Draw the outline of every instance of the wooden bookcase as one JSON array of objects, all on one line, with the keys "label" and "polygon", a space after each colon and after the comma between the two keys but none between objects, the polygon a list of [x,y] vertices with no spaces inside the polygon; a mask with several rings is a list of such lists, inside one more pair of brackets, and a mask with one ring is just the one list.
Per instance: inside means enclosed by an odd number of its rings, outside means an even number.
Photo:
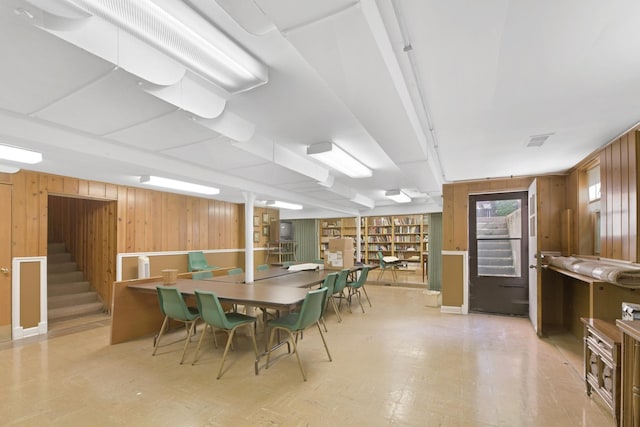
[{"label": "wooden bookcase", "polygon": [[378,263],[377,252],[381,251],[384,256],[395,256],[403,260],[407,260],[413,268],[421,268],[422,255],[428,251],[428,234],[429,230],[428,215],[413,215],[381,216],[361,217],[361,223],[357,225],[355,217],[341,218],[329,218],[319,220],[319,231],[320,257],[323,258],[330,239],[341,237],[352,237],[357,243],[357,231],[359,225],[361,230],[360,248],[363,262],[370,263]]}]

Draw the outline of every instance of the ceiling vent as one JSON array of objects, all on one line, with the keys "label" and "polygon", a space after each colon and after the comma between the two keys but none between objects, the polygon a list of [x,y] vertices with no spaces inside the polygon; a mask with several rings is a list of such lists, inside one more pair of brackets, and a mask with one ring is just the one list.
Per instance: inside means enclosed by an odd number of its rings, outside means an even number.
[{"label": "ceiling vent", "polygon": [[547,134],[535,135],[531,136],[529,141],[526,145],[526,147],[541,147],[546,141],[553,133],[549,133]]}]

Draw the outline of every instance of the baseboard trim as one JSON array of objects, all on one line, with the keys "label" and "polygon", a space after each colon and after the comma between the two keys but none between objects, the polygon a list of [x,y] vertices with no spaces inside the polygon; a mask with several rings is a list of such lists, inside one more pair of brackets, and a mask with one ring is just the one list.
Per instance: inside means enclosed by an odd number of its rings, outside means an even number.
[{"label": "baseboard trim", "polygon": [[463,314],[462,307],[458,306],[441,306],[441,313],[456,314]]}]

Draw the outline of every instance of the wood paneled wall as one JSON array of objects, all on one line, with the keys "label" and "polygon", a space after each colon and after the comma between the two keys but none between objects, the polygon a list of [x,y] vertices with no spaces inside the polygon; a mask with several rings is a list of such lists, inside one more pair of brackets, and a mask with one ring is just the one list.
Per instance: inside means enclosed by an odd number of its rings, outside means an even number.
[{"label": "wood paneled wall", "polygon": [[[443,185],[443,251],[468,251],[468,237],[469,195],[491,193],[517,191],[526,191],[533,181],[534,177],[517,177],[519,178],[487,180],[447,184]],[[538,251],[560,251],[562,246],[561,217],[566,205],[566,176],[543,176],[537,177],[538,245]],[[442,306],[463,306],[463,290],[459,272],[446,268],[449,264],[443,259],[442,281],[443,299]]]},{"label": "wood paneled wall", "polygon": [[[73,246],[84,245],[83,249],[71,248],[83,266],[88,279],[96,287],[104,301],[111,301],[111,285],[115,279],[115,253],[244,248],[243,219],[244,205],[72,178],[26,171],[21,171],[14,175],[0,174],[0,181],[13,184],[13,203],[12,256],[47,256],[47,242],[59,238]],[[66,197],[70,199],[51,198],[55,217],[62,222],[53,225],[49,221],[49,195]],[[78,208],[72,215],[70,210]],[[48,238],[50,228],[52,239]]]},{"label": "wood paneled wall", "polygon": [[600,253],[601,257],[634,262],[638,262],[638,176],[637,172],[639,151],[638,146],[639,139],[638,132],[634,130],[611,143],[600,152],[601,196],[601,249]]}]

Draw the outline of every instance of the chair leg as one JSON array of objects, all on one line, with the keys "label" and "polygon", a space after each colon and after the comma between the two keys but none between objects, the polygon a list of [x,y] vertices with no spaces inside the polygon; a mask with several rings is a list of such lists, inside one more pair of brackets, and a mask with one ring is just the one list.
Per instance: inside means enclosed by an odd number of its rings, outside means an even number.
[{"label": "chair leg", "polygon": [[269,365],[271,350],[273,347],[273,340],[275,336],[276,329],[279,329],[277,328],[272,328],[269,339],[268,343],[267,352],[267,359],[265,367],[265,369],[268,369]]},{"label": "chair leg", "polygon": [[382,267],[381,266],[378,274],[377,281],[380,281],[382,277],[384,272],[384,268]]},{"label": "chair leg", "polygon": [[225,360],[228,353],[228,351],[231,346],[232,341],[235,331],[238,326],[236,326],[230,331],[228,331],[228,337],[227,342],[219,370],[218,374],[216,379],[220,379],[222,372]]},{"label": "chair leg", "polygon": [[324,317],[323,315],[320,319],[321,322],[325,330],[325,332],[329,332],[328,331]]},{"label": "chair leg", "polygon": [[328,356],[329,360],[332,361],[332,358],[329,351],[326,341],[319,324],[316,322],[326,351]]},{"label": "chair leg", "polygon": [[333,297],[330,297],[331,302],[338,319],[339,324],[342,321],[339,310],[338,306],[337,306]]},{"label": "chair leg", "polygon": [[255,355],[256,356],[254,364],[255,375],[258,375],[259,354],[258,351],[256,339],[256,322],[251,323],[253,324],[247,324],[250,330],[252,329],[251,337]]},{"label": "chair leg", "polygon": [[190,341],[190,339],[194,332],[197,319],[190,322],[189,323],[189,327],[187,336],[183,350],[182,355],[180,362],[180,364],[183,364],[185,355],[186,354],[186,350]]},{"label": "chair leg", "polygon": [[364,292],[370,307],[372,307],[372,305],[367,293],[365,286],[363,284],[362,289]]},{"label": "chair leg", "polygon": [[361,308],[363,313],[365,313],[365,311],[361,301],[360,291],[358,290],[356,290],[355,293],[358,299],[358,302]]},{"label": "chair leg", "polygon": [[353,294],[353,288],[349,288],[348,292],[348,296],[347,299],[349,312],[352,313],[351,306],[351,298]]},{"label": "chair leg", "polygon": [[[205,324],[200,338],[198,342],[192,363],[193,366],[196,363],[198,354],[201,347],[202,342],[205,335],[206,334],[207,326],[210,326],[210,325]],[[213,327],[211,326],[211,329],[214,335],[214,340],[215,338],[215,331]],[[217,345],[216,343],[216,347],[217,349]]]},{"label": "chair leg", "polygon": [[154,351],[153,351],[152,355],[155,355],[157,350],[159,346],[160,339],[162,336],[164,332],[166,325],[168,322],[168,316],[165,316],[158,336],[155,341]]},{"label": "chair leg", "polygon": [[[294,350],[294,352],[296,356],[304,381],[308,381],[302,364],[299,356],[299,352],[297,350],[297,346],[295,340],[291,331],[287,330],[291,338],[293,344]],[[318,323],[319,330],[320,328],[320,332],[322,335],[322,332],[319,324]]]}]

